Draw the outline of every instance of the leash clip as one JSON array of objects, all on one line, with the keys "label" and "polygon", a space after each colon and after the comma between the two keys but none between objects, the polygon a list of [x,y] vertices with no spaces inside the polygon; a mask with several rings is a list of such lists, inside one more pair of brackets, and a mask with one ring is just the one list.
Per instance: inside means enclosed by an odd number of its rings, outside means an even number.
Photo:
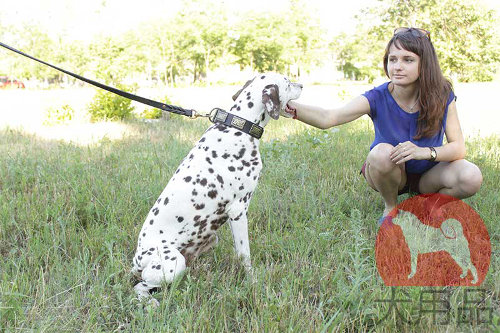
[{"label": "leash clip", "polygon": [[190,118],[192,119],[196,119],[202,117],[207,117],[210,115],[208,114],[202,114],[194,110],[191,110],[191,114]]}]

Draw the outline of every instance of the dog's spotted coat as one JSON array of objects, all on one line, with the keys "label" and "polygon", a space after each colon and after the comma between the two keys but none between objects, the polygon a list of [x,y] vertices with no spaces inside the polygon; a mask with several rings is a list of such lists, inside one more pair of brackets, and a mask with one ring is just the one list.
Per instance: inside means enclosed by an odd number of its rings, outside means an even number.
[{"label": "dog's spotted coat", "polygon": [[[149,290],[160,286],[162,281],[170,282],[184,271],[187,265],[199,255],[208,250],[217,243],[216,231],[224,222],[229,221],[237,254],[242,257],[243,263],[247,269],[251,268],[248,234],[247,212],[252,195],[257,183],[262,166],[258,140],[234,128],[221,124],[214,124],[209,128],[183,161],[149,213],[140,232],[132,272],[142,280],[134,288],[140,298],[150,298]],[[299,97],[302,89],[302,85],[290,82],[286,77],[273,73],[265,73],[257,76],[246,84],[232,99],[236,101],[229,112],[264,127],[271,118],[278,119],[280,114],[286,115],[283,111],[288,101]]]}]

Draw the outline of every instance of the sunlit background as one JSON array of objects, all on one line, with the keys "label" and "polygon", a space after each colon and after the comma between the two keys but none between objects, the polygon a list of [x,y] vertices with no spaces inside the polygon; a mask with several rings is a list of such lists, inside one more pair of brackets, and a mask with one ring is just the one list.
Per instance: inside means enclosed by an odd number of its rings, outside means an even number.
[{"label": "sunlit background", "polygon": [[[478,11],[474,20],[484,19],[488,26],[460,17],[463,9],[459,8],[440,22],[440,11],[416,12],[404,17],[388,17],[383,9],[390,7],[404,13],[408,2],[415,4],[431,1],[365,0],[337,1],[299,0],[208,1],[204,0],[46,0],[20,1],[0,0],[0,41],[72,71],[115,86],[124,84],[123,88],[144,96],[203,111],[216,107],[228,107],[233,90],[259,71],[280,71],[306,84],[301,101],[323,105],[337,105],[385,80],[381,63],[381,52],[395,25],[417,25],[430,29],[445,74],[453,79],[460,102],[462,125],[467,133],[491,134],[500,132],[489,119],[500,112],[488,103],[490,95],[499,90],[498,55],[499,25],[498,16],[483,18],[485,11],[496,10],[495,16],[500,12],[500,0],[446,0],[450,3],[466,4]],[[127,130],[127,124],[117,122],[104,124],[89,123],[88,106],[94,101],[97,90],[0,48],[0,76],[21,80],[27,89],[0,89],[0,125],[24,129],[46,138],[89,143],[104,137],[121,138]],[[189,35],[165,37],[169,31],[190,31],[179,29],[179,14],[185,8],[206,8],[207,2],[213,7],[221,6],[226,18],[210,17],[198,27],[191,22],[184,22],[194,28],[193,34],[209,31],[207,24],[223,30],[227,51],[213,52],[209,61],[203,56],[205,44],[181,45]],[[258,36],[238,50],[242,30],[260,18],[281,31],[257,31]],[[165,51],[165,42],[173,42],[177,56],[168,58],[157,54]],[[134,112],[140,117],[149,111],[142,105],[133,103]],[[299,26],[289,25],[299,14],[304,15]],[[201,52],[201,66],[191,52]],[[368,13],[370,8],[378,8],[379,16]],[[241,21],[240,32],[233,30]],[[470,32],[475,26],[484,31]],[[447,41],[454,33],[456,41]]]}]

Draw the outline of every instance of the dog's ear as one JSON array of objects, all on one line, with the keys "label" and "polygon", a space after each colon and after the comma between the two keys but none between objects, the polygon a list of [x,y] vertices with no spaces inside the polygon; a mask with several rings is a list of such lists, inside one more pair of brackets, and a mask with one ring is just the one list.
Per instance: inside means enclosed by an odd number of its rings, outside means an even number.
[{"label": "dog's ear", "polygon": [[248,80],[242,88],[235,93],[232,97],[233,101],[235,101],[243,90],[252,83],[254,79],[250,80]]},{"label": "dog's ear", "polygon": [[279,89],[276,84],[272,84],[266,86],[262,92],[262,101],[266,110],[273,119],[277,120],[279,117],[281,105],[279,99]]}]

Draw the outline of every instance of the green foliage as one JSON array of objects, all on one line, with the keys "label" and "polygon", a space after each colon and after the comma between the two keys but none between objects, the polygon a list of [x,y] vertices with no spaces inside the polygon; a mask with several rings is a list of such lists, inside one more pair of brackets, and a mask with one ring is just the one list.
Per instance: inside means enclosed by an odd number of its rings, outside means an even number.
[{"label": "green foliage", "polygon": [[[324,43],[322,36],[324,32],[319,25],[319,21],[303,2],[293,0],[290,4],[287,15],[289,19],[283,20],[284,13],[267,13],[257,12],[245,13],[231,32],[231,51],[237,58],[236,62],[243,68],[248,66],[261,72],[270,71],[276,71],[299,76],[301,68],[306,71],[310,69],[323,58],[325,54],[320,54]],[[291,66],[298,68],[291,72]]]},{"label": "green foliage", "polygon": [[[132,118],[134,108],[131,100],[103,90],[98,90],[93,100],[88,107],[88,111],[92,121],[109,120],[124,120]],[[118,89],[127,91],[126,87],[119,85]]]},{"label": "green foliage", "polygon": [[340,62],[339,69],[343,69],[346,77],[357,79],[372,78],[376,72],[382,73],[382,57],[387,43],[392,36],[394,29],[398,27],[419,27],[431,31],[431,39],[435,47],[444,74],[463,82],[476,81],[492,81],[500,61],[500,37],[495,34],[498,16],[492,11],[484,9],[481,5],[474,1],[468,0],[389,0],[379,2],[375,5],[364,10],[357,18],[359,22],[356,32],[352,36],[340,35],[337,39],[340,48],[338,55]]},{"label": "green foliage", "polygon": [[[140,115],[141,118],[146,119],[159,119],[163,117],[165,113],[161,110],[156,108],[146,108]],[[169,98],[165,97],[161,100],[166,104],[171,105],[173,104]],[[169,117],[172,115],[168,112],[165,116]],[[160,100],[160,99],[156,99],[156,100]]]},{"label": "green foliage", "polygon": [[145,109],[141,114],[141,118],[146,119],[158,119],[162,118],[163,113],[160,109],[154,108],[147,108],[149,109]]},{"label": "green foliage", "polygon": [[75,112],[73,108],[69,105],[66,104],[60,107],[52,107],[47,110],[43,122],[44,125],[51,125],[62,124],[72,120],[75,116]]},{"label": "green foliage", "polygon": [[[15,26],[1,26],[0,37],[23,51],[76,72],[113,84],[121,82],[142,80],[160,82],[172,86],[182,78],[197,83],[203,81],[214,69],[234,64],[257,71],[278,71],[296,77],[333,58],[338,59],[338,69],[343,71],[346,79],[371,80],[384,75],[381,64],[383,51],[396,26],[417,26],[430,30],[444,73],[461,81],[492,81],[500,61],[500,37],[497,32],[498,15],[483,8],[473,0],[380,0],[372,3],[357,16],[358,26],[353,34],[342,34],[331,40],[321,26],[318,16],[305,0],[289,0],[285,9],[280,12],[262,10],[254,12],[233,12],[221,3],[207,0],[185,0],[180,10],[172,18],[147,22],[119,36],[98,36],[89,43],[50,37],[39,25],[22,23]],[[11,54],[7,57],[0,57],[0,72],[22,79],[35,79],[52,83],[75,82],[72,78],[33,61]]]}]

